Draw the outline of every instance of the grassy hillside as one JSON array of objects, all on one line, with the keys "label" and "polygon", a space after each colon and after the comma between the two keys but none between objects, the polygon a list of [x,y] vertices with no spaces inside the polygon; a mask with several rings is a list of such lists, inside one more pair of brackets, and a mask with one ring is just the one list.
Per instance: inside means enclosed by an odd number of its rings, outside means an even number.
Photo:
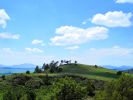
[{"label": "grassy hillside", "polygon": [[[119,75],[115,74],[118,72],[104,68],[97,66],[86,65],[80,64],[68,64],[66,65],[59,66],[57,67],[62,67],[63,70],[60,72],[48,73],[48,75],[45,75],[45,72],[39,73],[33,73],[25,74],[27,73],[14,74],[5,76],[5,78],[1,77],[0,78],[0,100],[54,100],[99,100],[100,97],[104,98],[105,93],[112,95],[112,94],[107,92],[112,91],[112,87],[110,91],[110,85],[114,86],[113,94],[116,88],[117,91],[117,87],[120,86],[120,89],[124,87],[126,87],[130,89],[129,87],[132,85],[133,81],[131,75]],[[105,83],[110,83],[108,89],[103,91],[104,87],[108,85]],[[128,90],[124,92],[130,94],[133,92]],[[117,83],[118,81],[118,86],[114,85],[112,85]],[[117,78],[121,76],[121,80]],[[116,79],[115,81],[111,81],[112,79]],[[64,95],[66,98],[68,99],[64,99]],[[117,82],[115,83],[111,83],[112,82]],[[117,100],[115,99],[110,99],[113,100]],[[128,82],[123,82],[126,81]],[[100,99],[103,100],[105,99]],[[123,99],[118,99],[121,100]],[[126,99],[129,100],[131,99]]]},{"label": "grassy hillside", "polygon": [[114,79],[119,77],[120,76],[116,75],[116,71],[111,70],[104,68],[95,66],[87,65],[80,64],[74,65],[76,64],[72,64],[70,65],[66,65],[60,66],[64,69],[63,70],[62,74],[67,74],[78,75],[86,77],[91,79],[106,80],[106,81]]}]

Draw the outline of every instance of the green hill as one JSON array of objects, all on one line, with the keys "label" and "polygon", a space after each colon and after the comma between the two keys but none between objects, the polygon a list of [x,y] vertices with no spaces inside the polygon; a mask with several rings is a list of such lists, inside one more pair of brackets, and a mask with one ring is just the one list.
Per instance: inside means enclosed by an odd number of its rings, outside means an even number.
[{"label": "green hill", "polygon": [[69,65],[65,65],[61,66],[63,69],[62,74],[66,74],[75,75],[83,76],[91,79],[106,80],[106,81],[114,79],[119,77],[120,76],[116,75],[116,71],[111,70],[97,66],[86,65],[80,64],[74,65],[76,64],[71,64]]}]

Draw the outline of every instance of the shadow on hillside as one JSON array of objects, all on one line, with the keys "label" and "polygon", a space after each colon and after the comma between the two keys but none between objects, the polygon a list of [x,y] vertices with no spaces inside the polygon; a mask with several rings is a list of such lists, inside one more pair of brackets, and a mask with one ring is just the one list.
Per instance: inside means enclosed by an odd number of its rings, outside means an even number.
[{"label": "shadow on hillside", "polygon": [[88,73],[88,75],[92,75],[105,77],[110,78],[118,78],[119,76],[114,73],[106,72],[92,72]]}]

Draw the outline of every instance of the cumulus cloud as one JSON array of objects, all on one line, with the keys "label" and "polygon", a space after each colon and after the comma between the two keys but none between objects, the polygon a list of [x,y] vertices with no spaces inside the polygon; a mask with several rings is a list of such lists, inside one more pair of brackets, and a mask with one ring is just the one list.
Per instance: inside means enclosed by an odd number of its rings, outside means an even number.
[{"label": "cumulus cloud", "polygon": [[133,0],[115,0],[117,4],[118,3],[133,3]]},{"label": "cumulus cloud", "polygon": [[40,44],[42,46],[46,45],[43,43],[43,40],[34,39],[32,42],[33,45],[37,45]]},{"label": "cumulus cloud", "polygon": [[0,9],[0,27],[5,28],[7,24],[7,21],[11,19],[10,18],[4,9]]},{"label": "cumulus cloud", "polygon": [[20,37],[20,35],[19,34],[15,34],[5,33],[0,33],[0,39],[19,39]]},{"label": "cumulus cloud", "polygon": [[44,51],[38,48],[25,48],[26,51],[36,53],[42,53]]},{"label": "cumulus cloud", "polygon": [[62,26],[58,28],[57,27],[56,32],[57,36],[54,37],[50,39],[52,44],[55,45],[60,46],[73,45],[85,43],[89,41],[96,40],[103,40],[107,38],[108,38],[108,33],[107,35],[108,29],[104,27],[92,27],[84,29],[82,28],[71,26]]},{"label": "cumulus cloud", "polygon": [[70,50],[75,50],[79,48],[79,46],[68,46],[70,47],[66,47],[65,49]]},{"label": "cumulus cloud", "polygon": [[131,24],[131,20],[130,20],[133,15],[132,13],[125,13],[121,11],[114,11],[112,12],[110,11],[104,14],[99,13],[99,14],[94,15],[91,21],[93,23],[97,25],[101,25],[109,27],[127,27],[131,26],[132,22]]}]

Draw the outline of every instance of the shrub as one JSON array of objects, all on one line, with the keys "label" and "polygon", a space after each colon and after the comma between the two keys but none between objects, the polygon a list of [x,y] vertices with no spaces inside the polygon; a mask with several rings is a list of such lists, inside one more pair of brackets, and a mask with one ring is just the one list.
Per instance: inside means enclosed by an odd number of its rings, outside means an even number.
[{"label": "shrub", "polygon": [[96,68],[98,68],[98,66],[96,65],[93,66]]},{"label": "shrub", "polygon": [[22,75],[18,75],[16,76],[11,79],[10,78],[12,85],[25,85],[26,82],[32,78],[30,76]]},{"label": "shrub", "polygon": [[58,92],[56,96],[57,96],[57,100],[81,100],[84,96],[85,98],[86,93],[87,95],[87,91],[86,87],[83,87],[75,81],[70,78],[67,77],[59,80],[61,81],[59,85],[56,86],[59,88]]},{"label": "shrub", "polygon": [[118,71],[117,74],[118,75],[122,75],[122,71]]},{"label": "shrub", "polygon": [[30,71],[26,71],[26,74],[30,74]]},{"label": "shrub", "polygon": [[3,75],[1,76],[2,80],[5,80],[5,75]]},{"label": "shrub", "polygon": [[38,89],[43,83],[41,79],[32,79],[28,80],[25,84],[26,87],[30,89]]},{"label": "shrub", "polygon": [[58,72],[62,72],[63,70],[63,68],[58,68]]},{"label": "shrub", "polygon": [[130,76],[122,75],[119,79],[111,82],[107,84],[103,91],[102,91],[95,96],[95,100],[133,100],[133,78]]}]

